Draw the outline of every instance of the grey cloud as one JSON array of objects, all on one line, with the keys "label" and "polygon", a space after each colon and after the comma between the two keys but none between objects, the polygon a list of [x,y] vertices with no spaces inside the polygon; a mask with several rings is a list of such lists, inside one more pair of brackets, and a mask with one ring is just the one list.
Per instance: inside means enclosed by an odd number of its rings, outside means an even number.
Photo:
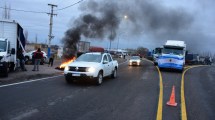
[{"label": "grey cloud", "polygon": [[[73,26],[67,31],[63,40],[65,44],[64,45],[65,47],[69,47],[76,44],[80,40],[81,36],[89,38],[96,38],[103,39],[108,37],[110,40],[114,40],[117,35],[117,32],[122,22],[123,24],[121,17],[127,14],[128,18],[126,25],[129,27],[125,30],[131,37],[138,34],[143,31],[145,35],[149,38],[153,38],[152,43],[156,44],[156,40],[177,39],[181,40],[185,40],[189,45],[190,49],[197,50],[198,48],[198,43],[200,43],[202,39],[211,39],[211,37],[207,37],[204,33],[198,34],[200,33],[195,33],[189,34],[189,31],[195,30],[195,23],[197,15],[193,15],[191,11],[188,11],[182,7],[174,7],[170,8],[165,6],[157,0],[150,1],[148,0],[132,0],[134,1],[126,0],[121,0],[117,1],[111,0],[109,1],[90,1],[86,2],[79,7],[81,12],[82,12],[81,16],[74,21],[75,26]],[[70,32],[79,32],[78,37]],[[192,45],[194,41],[196,45]],[[135,43],[135,40],[131,41]],[[73,41],[66,41],[71,40]]]}]

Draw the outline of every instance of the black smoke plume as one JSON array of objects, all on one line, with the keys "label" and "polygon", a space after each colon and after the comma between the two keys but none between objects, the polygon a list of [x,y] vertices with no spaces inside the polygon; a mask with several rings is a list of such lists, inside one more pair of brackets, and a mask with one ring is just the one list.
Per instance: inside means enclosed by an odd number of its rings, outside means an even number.
[{"label": "black smoke plume", "polygon": [[[96,38],[100,39],[109,38],[109,40],[114,40],[117,35],[118,28],[120,27],[120,23],[122,23],[122,16],[127,15],[128,17],[126,25],[126,29],[127,33],[131,36],[138,34],[144,31],[144,33],[152,36],[156,39],[160,40],[163,38],[170,38],[177,35],[191,26],[194,19],[189,13],[183,10],[183,8],[168,8],[163,5],[157,0],[123,0],[113,1],[115,0],[97,1],[89,0],[80,5],[80,9],[82,13],[79,18],[73,21],[73,26],[65,32],[65,35],[63,39],[64,46],[67,50],[63,57],[70,58],[75,55],[76,51],[76,45],[80,40],[82,36],[88,38]],[[160,37],[164,35],[166,37]],[[131,42],[136,42],[135,40]]]},{"label": "black smoke plume", "polygon": [[[71,56],[75,56],[76,52],[77,52],[77,48],[76,44],[80,41],[82,35],[83,36],[87,38],[103,39],[103,38],[108,36],[109,40],[114,40],[114,39],[116,36],[116,30],[118,29],[120,21],[119,22],[118,14],[118,10],[119,12],[117,5],[113,3],[103,3],[103,5],[99,5],[95,2],[93,1],[86,3],[87,7],[85,8],[81,8],[84,9],[88,9],[86,10],[91,13],[83,13],[79,18],[75,20],[73,26],[69,29],[67,30],[63,39],[64,47],[66,50],[66,52],[64,54],[64,58],[71,58]],[[93,11],[96,10],[96,12]]]}]

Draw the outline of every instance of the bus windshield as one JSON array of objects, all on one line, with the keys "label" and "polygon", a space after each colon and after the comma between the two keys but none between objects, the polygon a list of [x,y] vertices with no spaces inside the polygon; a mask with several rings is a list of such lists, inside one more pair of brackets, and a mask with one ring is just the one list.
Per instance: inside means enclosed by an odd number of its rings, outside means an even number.
[{"label": "bus windshield", "polygon": [[165,54],[172,54],[179,55],[183,55],[183,49],[171,48],[164,48],[162,52]]}]

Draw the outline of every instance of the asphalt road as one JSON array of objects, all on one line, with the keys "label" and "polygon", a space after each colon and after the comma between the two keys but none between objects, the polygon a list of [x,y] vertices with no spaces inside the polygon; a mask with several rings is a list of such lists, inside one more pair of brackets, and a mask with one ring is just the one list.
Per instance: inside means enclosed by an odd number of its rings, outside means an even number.
[{"label": "asphalt road", "polygon": [[[58,120],[141,120],[139,119],[148,120],[152,120],[156,119],[158,106],[159,92],[159,77],[157,69],[150,63],[146,61],[143,61],[143,65],[139,67],[131,66],[124,64],[120,65],[118,72],[118,77],[115,79],[106,78],[101,86],[96,86],[94,81],[77,81],[73,84],[70,85],[66,83],[63,76],[32,82],[16,85],[4,87],[0,87],[0,120],[6,120],[10,119],[15,120],[45,120],[49,119]],[[209,120],[214,118],[213,112],[215,111],[214,101],[214,67],[200,67],[198,68],[193,68],[186,73],[185,80],[185,90],[188,119],[202,119]],[[162,71],[163,85],[163,120],[177,120],[181,119],[180,96],[181,73],[178,72]],[[173,84],[175,86],[176,103],[178,103],[177,107],[170,107],[165,104],[169,100]]]},{"label": "asphalt road", "polygon": [[63,77],[59,77],[51,79],[29,83],[6,87],[0,88],[0,92],[1,96],[0,101],[1,109],[0,113],[1,119],[27,119],[36,120],[41,119],[45,120],[49,119],[88,120],[106,120],[115,119],[119,120],[150,119],[156,119],[157,103],[159,89],[158,82],[159,80],[157,72],[155,67],[151,65],[151,63],[144,62],[144,65],[140,67],[133,67],[126,64],[121,65],[118,71],[118,76],[116,79],[112,79],[106,78],[101,86],[96,86],[93,81],[83,81],[77,82],[71,85],[66,84]]},{"label": "asphalt road", "polygon": [[[181,111],[180,106],[180,95],[181,79],[182,73],[178,72],[179,71],[166,70],[162,70],[161,72],[163,80],[163,120],[179,120],[181,119],[180,112]],[[171,100],[170,99],[170,98],[172,90],[173,84],[175,87],[175,100],[177,104],[177,107],[168,106],[166,103]]]},{"label": "asphalt road", "polygon": [[204,67],[200,67],[191,69],[186,73],[185,84],[185,95],[187,110],[187,115],[188,119],[199,120],[214,120],[215,118],[215,113],[214,115],[215,109],[215,66],[209,66]]}]

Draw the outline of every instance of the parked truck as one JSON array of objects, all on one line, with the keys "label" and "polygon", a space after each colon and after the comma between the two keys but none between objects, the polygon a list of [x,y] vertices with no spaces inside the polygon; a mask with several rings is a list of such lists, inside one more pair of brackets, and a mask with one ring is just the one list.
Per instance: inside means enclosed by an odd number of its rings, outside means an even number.
[{"label": "parked truck", "polygon": [[187,53],[185,57],[186,59],[185,60],[185,64],[190,65],[195,65],[199,64],[200,60],[199,59],[199,55],[198,54],[188,53]]},{"label": "parked truck", "polygon": [[19,68],[19,61],[17,58],[17,52],[20,48],[21,49],[25,52],[25,38],[23,33],[23,29],[16,21],[6,20],[0,20],[0,74],[4,76],[8,76],[8,72],[10,71],[14,71],[18,66]]},{"label": "parked truck", "polygon": [[83,41],[79,41],[77,44],[77,57],[78,57],[84,53],[89,52],[90,46],[90,42]]},{"label": "parked truck", "polygon": [[158,61],[158,66],[160,69],[165,68],[175,69],[178,70],[183,71],[185,63],[185,61],[186,45],[184,41],[174,40],[167,40],[167,41],[163,47],[162,54],[159,56]]},{"label": "parked truck", "polygon": [[89,51],[90,52],[105,52],[104,48],[102,47],[94,46],[90,46]]}]

